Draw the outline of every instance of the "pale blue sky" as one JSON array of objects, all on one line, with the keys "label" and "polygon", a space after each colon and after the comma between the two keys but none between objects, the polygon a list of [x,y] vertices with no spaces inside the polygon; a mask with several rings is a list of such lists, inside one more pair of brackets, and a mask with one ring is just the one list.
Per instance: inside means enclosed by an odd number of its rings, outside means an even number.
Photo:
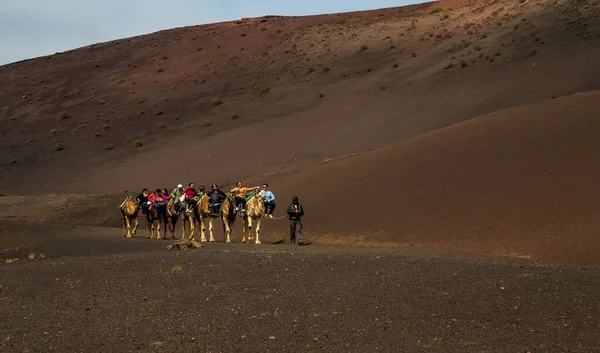
[{"label": "pale blue sky", "polygon": [[266,15],[304,15],[353,11],[405,5],[424,1],[412,0],[304,0],[299,1],[285,0],[215,0],[211,1],[201,0],[161,0],[0,0],[0,65],[24,59],[51,54],[95,43],[149,33],[169,28],[239,19],[243,17],[256,17]]}]

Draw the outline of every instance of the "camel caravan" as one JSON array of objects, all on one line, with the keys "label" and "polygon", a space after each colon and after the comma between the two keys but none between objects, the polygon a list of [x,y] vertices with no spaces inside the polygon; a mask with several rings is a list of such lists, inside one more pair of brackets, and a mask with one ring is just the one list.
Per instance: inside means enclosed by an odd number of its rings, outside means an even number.
[{"label": "camel caravan", "polygon": [[[181,218],[182,240],[194,241],[196,226],[200,226],[199,237],[200,242],[207,242],[206,231],[208,224],[209,242],[215,242],[213,223],[217,219],[221,220],[226,243],[231,243],[232,227],[237,217],[242,217],[242,243],[254,241],[255,244],[261,244],[259,237],[262,218],[273,219],[272,213],[275,208],[275,197],[266,184],[261,187],[244,188],[241,182],[237,182],[235,187],[226,193],[220,190],[217,185],[213,185],[210,191],[205,189],[202,184],[197,190],[192,182],[184,189],[181,184],[170,193],[165,189],[158,189],[151,194],[146,188],[135,200],[130,194],[119,207],[123,221],[124,237],[134,237],[139,224],[138,217],[146,218],[147,228],[147,239],[165,239],[169,229],[171,240],[176,240],[175,229],[177,223]],[[252,233],[253,226],[255,230],[254,237]],[[164,234],[161,238],[161,228]]]}]

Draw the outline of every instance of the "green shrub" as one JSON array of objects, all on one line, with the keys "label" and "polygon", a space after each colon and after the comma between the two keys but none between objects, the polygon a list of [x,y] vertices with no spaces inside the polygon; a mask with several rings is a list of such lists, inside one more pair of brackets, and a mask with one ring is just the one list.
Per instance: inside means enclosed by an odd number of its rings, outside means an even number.
[{"label": "green shrub", "polygon": [[266,93],[270,92],[270,88],[263,85],[262,84],[259,88],[259,94],[262,95],[266,94]]},{"label": "green shrub", "polygon": [[57,116],[56,120],[59,121],[61,121],[69,118],[68,114],[64,111],[62,111],[58,113]]},{"label": "green shrub", "polygon": [[65,147],[64,143],[58,142],[60,143],[56,143],[55,148],[56,151],[61,151],[65,149]]},{"label": "green shrub", "polygon": [[158,122],[155,124],[158,129],[162,129],[165,128],[165,123],[163,122]]},{"label": "green shrub", "polygon": [[231,114],[231,118],[235,120],[240,118],[239,114],[234,112],[234,113]]},{"label": "green shrub", "polygon": [[143,146],[143,141],[141,140],[136,140],[132,142],[132,146],[135,148],[139,148],[139,147]]},{"label": "green shrub", "polygon": [[217,97],[218,98],[214,98],[211,102],[211,105],[214,107],[218,106],[222,104],[223,104],[223,103],[222,99]]},{"label": "green shrub", "polygon": [[118,84],[126,82],[126,79],[122,77],[118,77],[120,78],[117,78],[116,83],[120,83]]},{"label": "green shrub", "polygon": [[114,144],[109,143],[105,143],[104,148],[106,150],[112,150],[114,146],[112,145]]}]

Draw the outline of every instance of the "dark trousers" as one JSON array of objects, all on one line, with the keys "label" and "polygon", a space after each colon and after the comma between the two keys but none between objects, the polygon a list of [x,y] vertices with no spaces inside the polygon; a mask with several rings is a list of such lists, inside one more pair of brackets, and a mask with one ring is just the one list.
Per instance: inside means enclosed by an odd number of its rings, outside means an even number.
[{"label": "dark trousers", "polygon": [[302,225],[301,221],[296,221],[290,220],[289,223],[290,238],[289,239],[290,243],[295,244],[296,242],[299,244],[303,244],[302,231]]},{"label": "dark trousers", "polygon": [[210,204],[209,207],[209,211],[213,214],[219,214],[221,204],[220,203],[218,204]]},{"label": "dark trousers", "polygon": [[236,205],[238,208],[241,204],[241,208],[244,209],[245,209],[246,203],[246,199],[242,197],[236,197],[235,200]]},{"label": "dark trousers", "polygon": [[273,201],[269,202],[264,202],[265,210],[267,215],[268,215],[272,214],[275,209],[276,205],[275,202],[271,202]]},{"label": "dark trousers", "polygon": [[155,218],[158,219],[163,219],[165,216],[166,205],[156,205],[156,211]]}]

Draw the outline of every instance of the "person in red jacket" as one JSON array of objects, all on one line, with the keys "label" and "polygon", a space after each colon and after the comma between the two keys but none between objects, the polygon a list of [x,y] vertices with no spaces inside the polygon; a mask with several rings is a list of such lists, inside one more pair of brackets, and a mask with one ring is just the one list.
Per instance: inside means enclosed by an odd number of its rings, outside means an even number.
[{"label": "person in red jacket", "polygon": [[188,205],[192,206],[192,207],[196,205],[197,203],[196,197],[198,196],[198,193],[195,187],[194,183],[190,183],[186,189],[184,190],[185,200]]},{"label": "person in red jacket", "polygon": [[165,215],[166,202],[161,189],[157,189],[154,193],[150,194],[148,200],[150,202],[154,205],[156,211],[155,218],[156,219],[162,219],[166,216]]}]

